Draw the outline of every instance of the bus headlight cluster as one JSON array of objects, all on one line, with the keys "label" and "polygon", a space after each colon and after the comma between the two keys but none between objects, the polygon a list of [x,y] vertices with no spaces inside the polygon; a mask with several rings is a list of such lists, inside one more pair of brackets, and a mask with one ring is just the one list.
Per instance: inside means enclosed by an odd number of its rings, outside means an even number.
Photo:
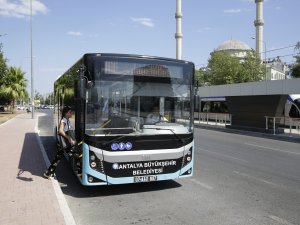
[{"label": "bus headlight cluster", "polygon": [[92,151],[88,152],[91,154],[89,154],[90,164],[91,168],[95,168],[97,165],[97,158],[93,152]]},{"label": "bus headlight cluster", "polygon": [[89,163],[91,168],[100,172],[104,173],[104,169],[103,160],[99,159],[96,154],[92,151],[90,151],[89,154]]},{"label": "bus headlight cluster", "polygon": [[193,153],[193,148],[191,147],[188,152],[184,155],[182,162],[182,167],[186,166],[186,165],[192,161]]}]

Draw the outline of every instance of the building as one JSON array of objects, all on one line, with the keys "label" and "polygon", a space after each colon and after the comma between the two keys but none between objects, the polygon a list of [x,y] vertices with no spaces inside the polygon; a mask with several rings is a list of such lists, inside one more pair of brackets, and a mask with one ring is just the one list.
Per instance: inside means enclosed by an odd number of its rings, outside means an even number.
[{"label": "building", "polygon": [[231,39],[224,42],[214,50],[217,51],[223,51],[227,52],[232,56],[238,57],[238,58],[242,59],[246,56],[247,52],[252,50],[247,44],[238,40]]},{"label": "building", "polygon": [[287,75],[289,74],[290,70],[287,64],[283,62],[282,61],[278,56],[276,59],[269,60],[265,60],[264,63],[266,63],[267,74],[266,77],[267,80],[277,80],[286,79]]},{"label": "building", "polygon": [[[287,74],[289,73],[289,69],[286,63],[282,62],[280,58],[278,56],[278,58],[270,60],[264,59],[263,62],[265,64],[266,68],[266,79],[269,80],[277,80],[286,79]],[[231,56],[235,56],[241,60],[246,56],[247,52],[253,50],[247,44],[243,42],[238,40],[231,39],[226,41],[225,41],[218,46],[215,50],[216,51],[223,51],[228,52]]]}]

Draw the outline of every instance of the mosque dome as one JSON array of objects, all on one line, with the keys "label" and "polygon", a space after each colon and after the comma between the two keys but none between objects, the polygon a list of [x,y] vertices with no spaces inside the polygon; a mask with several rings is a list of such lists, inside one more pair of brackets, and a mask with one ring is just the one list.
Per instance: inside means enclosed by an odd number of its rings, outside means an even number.
[{"label": "mosque dome", "polygon": [[232,50],[239,51],[244,51],[251,50],[251,48],[245,43],[238,40],[237,40],[232,39],[228,40],[224,42],[218,47],[217,47],[216,51],[223,51],[221,50],[226,51]]},{"label": "mosque dome", "polygon": [[227,52],[232,56],[234,56],[241,59],[242,60],[248,54],[246,53],[252,49],[245,43],[238,40],[231,39],[224,42],[218,47],[214,50],[217,51],[223,51]]}]

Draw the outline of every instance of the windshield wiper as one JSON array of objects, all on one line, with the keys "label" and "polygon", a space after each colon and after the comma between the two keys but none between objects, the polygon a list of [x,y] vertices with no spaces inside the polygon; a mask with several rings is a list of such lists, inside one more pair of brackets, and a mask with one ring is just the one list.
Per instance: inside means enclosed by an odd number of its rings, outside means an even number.
[{"label": "windshield wiper", "polygon": [[181,136],[180,138],[179,135],[174,132],[173,129],[167,128],[144,128],[147,129],[164,130],[168,130],[172,132],[177,139],[183,143],[185,142],[183,138],[182,140]]}]

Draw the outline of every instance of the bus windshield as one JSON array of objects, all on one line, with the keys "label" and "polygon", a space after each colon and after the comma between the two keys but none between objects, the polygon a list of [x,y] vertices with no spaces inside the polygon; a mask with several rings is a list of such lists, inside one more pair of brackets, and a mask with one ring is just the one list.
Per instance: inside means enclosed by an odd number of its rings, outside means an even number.
[{"label": "bus windshield", "polygon": [[87,135],[92,136],[119,135],[137,135],[168,134],[172,133],[179,134],[183,134],[192,132],[191,121],[191,85],[184,75],[182,67],[176,66],[152,65],[138,64],[139,67],[132,68],[132,63],[113,64],[112,62],[104,62],[95,66],[95,71],[94,86],[88,90],[87,96],[85,126]]}]

